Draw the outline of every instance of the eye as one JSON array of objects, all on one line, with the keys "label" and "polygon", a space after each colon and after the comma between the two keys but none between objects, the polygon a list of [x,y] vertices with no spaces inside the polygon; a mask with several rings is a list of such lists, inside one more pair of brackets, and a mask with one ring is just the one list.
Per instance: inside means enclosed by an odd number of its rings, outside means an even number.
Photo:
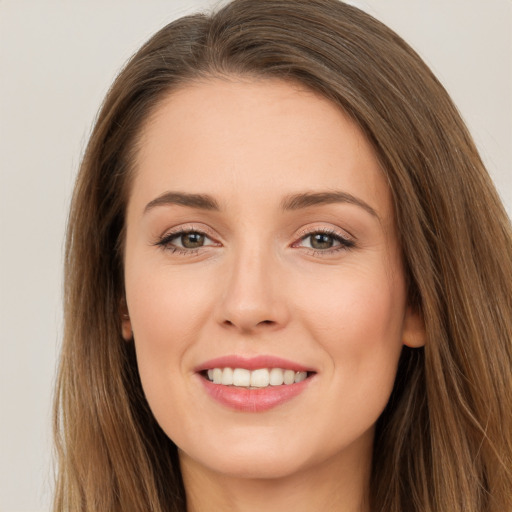
[{"label": "eye", "polygon": [[180,230],[165,235],[155,244],[173,252],[177,251],[186,252],[193,251],[208,246],[219,245],[203,232],[196,230]]},{"label": "eye", "polygon": [[181,247],[189,249],[193,249],[201,247],[204,245],[207,238],[203,233],[195,232],[187,232],[176,236],[172,239],[173,243],[179,247]]},{"label": "eye", "polygon": [[340,245],[340,242],[332,235],[325,233],[317,233],[306,236],[304,240],[309,240],[309,247],[319,250],[323,250],[332,248],[333,246]]},{"label": "eye", "polygon": [[355,242],[335,232],[327,231],[314,231],[316,232],[311,232],[304,236],[302,236],[300,240],[293,245],[296,247],[302,247],[320,252],[334,252],[340,250],[351,248],[355,246]]}]

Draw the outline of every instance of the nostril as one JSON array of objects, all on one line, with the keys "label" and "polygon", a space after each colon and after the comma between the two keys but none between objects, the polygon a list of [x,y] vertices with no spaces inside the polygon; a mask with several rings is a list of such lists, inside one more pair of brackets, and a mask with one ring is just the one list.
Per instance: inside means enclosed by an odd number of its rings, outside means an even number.
[{"label": "nostril", "polygon": [[238,324],[235,322],[227,319],[223,321],[223,325],[228,328],[239,327],[243,330],[250,330],[254,328],[266,326],[272,326],[276,325],[276,322],[271,320],[264,320],[256,323],[251,326],[242,325],[242,323]]}]

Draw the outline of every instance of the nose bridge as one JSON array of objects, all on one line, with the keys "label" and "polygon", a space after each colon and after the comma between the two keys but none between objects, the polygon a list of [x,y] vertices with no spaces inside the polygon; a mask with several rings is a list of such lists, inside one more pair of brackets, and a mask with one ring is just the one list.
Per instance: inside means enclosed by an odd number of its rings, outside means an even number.
[{"label": "nose bridge", "polygon": [[259,240],[251,239],[241,244],[231,255],[221,309],[222,320],[223,324],[237,327],[243,331],[250,331],[257,328],[282,326],[287,321],[287,306],[279,286],[280,276],[280,269],[279,260],[273,250],[270,243]]}]

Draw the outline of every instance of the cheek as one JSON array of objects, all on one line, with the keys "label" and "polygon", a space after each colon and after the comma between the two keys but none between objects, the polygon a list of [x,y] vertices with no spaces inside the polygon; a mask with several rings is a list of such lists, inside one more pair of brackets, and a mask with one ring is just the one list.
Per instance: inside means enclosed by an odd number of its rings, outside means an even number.
[{"label": "cheek", "polygon": [[126,291],[128,307],[135,336],[146,341],[163,350],[171,344],[175,348],[181,344],[186,344],[186,338],[192,334],[194,329],[200,326],[209,307],[210,288],[212,287],[211,276],[207,279],[199,275],[191,276],[177,268],[167,267],[160,269],[151,268],[145,269],[140,265],[136,272],[127,273],[126,280]]},{"label": "cheek", "polygon": [[136,272],[126,272],[126,295],[136,349],[138,366],[144,389],[149,399],[153,400],[160,389],[175,389],[167,382],[174,377],[185,359],[186,353],[198,338],[199,333],[211,311],[211,292],[208,284],[197,275],[197,279],[192,279],[184,272],[168,267],[160,271],[154,268],[146,268],[139,264]]},{"label": "cheek", "polygon": [[391,279],[388,272],[368,272],[367,276],[355,270],[326,281],[324,290],[316,288],[308,292],[307,297],[301,308],[301,315],[315,338],[329,356],[330,366],[334,378],[333,382],[346,392],[348,382],[352,383],[350,389],[356,400],[363,397],[374,396],[377,401],[387,400],[395,379],[397,365],[402,346],[402,333],[405,304],[405,285],[399,273],[395,279]]},{"label": "cheek", "polygon": [[317,275],[310,286],[306,285],[296,292],[296,296],[304,298],[300,313],[320,330],[328,330],[338,333],[338,338],[342,340],[346,337],[351,338],[358,333],[371,332],[373,336],[360,336],[359,340],[362,345],[380,339],[385,340],[401,332],[405,308],[405,285],[401,274],[396,273],[393,278],[387,267],[379,268],[346,268],[339,272],[323,276],[320,280]]}]

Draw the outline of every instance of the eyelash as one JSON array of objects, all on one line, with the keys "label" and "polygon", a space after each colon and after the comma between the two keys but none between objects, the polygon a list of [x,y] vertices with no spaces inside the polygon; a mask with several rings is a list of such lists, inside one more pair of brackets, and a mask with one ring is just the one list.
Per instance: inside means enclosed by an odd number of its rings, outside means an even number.
[{"label": "eyelash", "polygon": [[306,249],[314,256],[327,256],[343,251],[347,251],[356,247],[355,241],[344,236],[332,229],[320,228],[305,231],[301,234],[298,241],[293,243],[291,247],[299,247],[299,243],[304,241],[313,236],[319,234],[326,235],[332,238],[334,241],[339,243],[339,245],[326,249],[316,249],[312,247]]},{"label": "eyelash", "polygon": [[[342,251],[353,249],[356,245],[354,241],[344,236],[333,230],[320,228],[307,231],[301,234],[297,242],[292,243],[292,247],[300,247],[299,243],[304,241],[313,236],[319,234],[330,236],[334,241],[339,243],[339,245],[326,249],[315,249],[311,247],[306,248],[313,256],[324,256],[333,254]],[[166,234],[159,239],[154,245],[158,246],[172,254],[176,254],[190,256],[197,254],[201,249],[211,246],[217,246],[218,242],[196,248],[184,248],[173,245],[172,241],[188,234],[196,234],[201,235],[208,239],[213,241],[211,236],[203,229],[189,228],[181,229]]]},{"label": "eyelash", "polygon": [[186,248],[173,245],[172,241],[188,234],[196,234],[201,235],[210,240],[212,240],[212,238],[205,230],[192,227],[188,228],[182,228],[166,234],[159,239],[154,245],[158,246],[172,254],[178,253],[180,255],[191,256],[197,254],[202,248],[210,246],[215,246],[215,244],[210,244],[206,246],[202,246],[197,248]]}]

